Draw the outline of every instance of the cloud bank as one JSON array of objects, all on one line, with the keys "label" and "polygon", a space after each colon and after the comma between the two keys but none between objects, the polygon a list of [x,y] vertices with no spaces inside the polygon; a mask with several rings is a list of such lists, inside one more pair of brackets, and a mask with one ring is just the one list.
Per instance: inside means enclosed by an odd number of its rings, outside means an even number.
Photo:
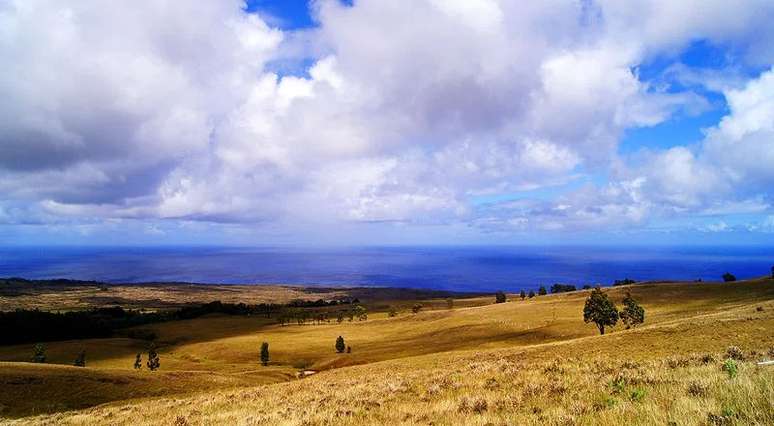
[{"label": "cloud bank", "polygon": [[[360,0],[348,5],[332,0],[311,3],[316,27],[289,32],[270,26],[260,13],[248,13],[240,1],[133,2],[0,0],[0,207],[0,223],[80,226],[124,220],[235,224],[289,232],[345,224],[403,227],[438,226],[487,233],[548,232],[643,227],[664,219],[749,213],[770,218],[774,183],[774,39],[774,4],[768,1],[742,1],[731,11],[723,1],[538,1],[534,2],[431,0],[392,1]],[[620,144],[628,130],[657,126],[678,117],[696,115],[710,107],[707,93],[718,93],[728,106],[724,118],[706,130],[703,139],[621,153]],[[722,70],[709,74],[678,63],[681,52],[699,40],[720,48],[730,57],[727,80]],[[641,67],[656,60],[675,64],[660,80],[641,75]],[[550,197],[533,196],[548,188],[567,188]],[[747,79],[730,72],[739,68],[756,71]],[[770,229],[765,220],[747,229]]]}]

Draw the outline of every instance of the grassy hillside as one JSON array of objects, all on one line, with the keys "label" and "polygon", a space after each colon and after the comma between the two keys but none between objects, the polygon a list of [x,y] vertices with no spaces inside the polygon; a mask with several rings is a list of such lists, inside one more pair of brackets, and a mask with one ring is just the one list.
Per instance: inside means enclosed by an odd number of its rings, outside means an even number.
[{"label": "grassy hillside", "polygon": [[[414,314],[405,311],[394,319],[380,313],[363,322],[281,326],[257,318],[212,317],[152,325],[161,346],[162,370],[154,373],[132,371],[134,355],[144,342],[122,339],[50,343],[49,361],[70,363],[78,348],[86,348],[89,359],[87,369],[15,363],[0,363],[0,378],[22,382],[51,371],[67,371],[60,379],[46,381],[49,391],[37,394],[38,412],[85,407],[103,402],[161,395],[190,395],[118,402],[83,411],[24,419],[31,422],[72,423],[134,423],[138,415],[152,423],[184,423],[359,424],[365,423],[452,424],[575,423],[630,424],[701,424],[716,415],[729,424],[772,424],[774,367],[755,367],[752,361],[774,355],[774,332],[774,282],[768,279],[730,284],[659,284],[618,287],[606,290],[618,305],[628,290],[646,309],[646,325],[626,331],[619,326],[604,336],[582,321],[582,308],[587,292],[564,293],[492,305],[493,297],[458,301],[454,310],[440,309]],[[737,378],[728,379],[720,368],[724,350],[734,344],[748,353]],[[31,345],[0,348],[0,360],[22,361],[32,353]],[[306,379],[255,387],[253,382],[284,382],[302,367],[323,371]],[[34,413],[29,405],[23,408],[5,391],[6,416]],[[258,365],[260,342],[269,341],[273,364],[266,368]],[[125,378],[123,389],[87,377],[102,374]],[[332,345],[339,334],[353,347],[350,354],[336,354]],[[65,382],[79,385],[80,398],[63,398]]]}]

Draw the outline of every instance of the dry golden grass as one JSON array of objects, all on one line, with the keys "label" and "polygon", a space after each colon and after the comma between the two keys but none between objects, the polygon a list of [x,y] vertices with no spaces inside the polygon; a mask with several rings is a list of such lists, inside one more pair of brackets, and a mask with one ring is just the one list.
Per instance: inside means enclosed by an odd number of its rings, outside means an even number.
[{"label": "dry golden grass", "polygon": [[[618,304],[628,290],[647,309],[646,325],[633,330],[612,329],[606,336],[597,336],[595,327],[583,323],[581,311],[586,292],[554,295],[496,305],[443,309],[388,318],[384,314],[372,315],[367,322],[282,327],[257,318],[215,317],[153,325],[161,343],[162,371],[140,375],[169,385],[169,397],[124,401],[126,393],[97,401],[86,398],[92,382],[78,381],[82,371],[137,377],[131,366],[138,342],[118,339],[82,342],[61,342],[49,344],[50,360],[71,363],[76,346],[89,344],[89,368],[62,367],[83,390],[83,405],[59,403],[64,410],[112,400],[117,402],[83,410],[21,419],[21,423],[76,424],[223,424],[670,424],[774,424],[774,367],[754,367],[753,360],[764,358],[774,343],[774,281],[760,280],[730,284],[676,284],[638,285],[607,290]],[[286,380],[298,367],[326,370],[302,380],[258,386],[239,381],[229,382],[226,391],[214,385],[200,390],[187,377],[249,378],[266,382]],[[750,357],[741,363],[739,376],[731,380],[720,370],[721,354],[728,345],[740,346]],[[269,341],[273,365],[261,368],[257,361],[261,341]],[[31,353],[31,345],[0,349],[0,359]],[[341,334],[353,348],[352,354],[335,354],[332,343]],[[50,392],[40,397],[55,405],[63,382],[50,382]],[[22,378],[32,373],[13,374],[16,364],[0,365],[1,377]],[[491,297],[460,302],[461,307],[491,302]],[[186,372],[180,376],[164,376],[173,372]]]}]

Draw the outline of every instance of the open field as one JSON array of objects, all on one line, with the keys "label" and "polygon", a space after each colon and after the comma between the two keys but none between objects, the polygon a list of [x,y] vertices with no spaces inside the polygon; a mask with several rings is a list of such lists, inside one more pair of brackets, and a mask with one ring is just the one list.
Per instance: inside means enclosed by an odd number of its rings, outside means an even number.
[{"label": "open field", "polygon": [[[756,367],[753,362],[774,355],[774,281],[766,279],[727,284],[659,283],[605,289],[618,306],[628,290],[646,309],[646,324],[630,331],[617,326],[601,337],[594,326],[582,322],[582,310],[587,291],[542,296],[523,301],[511,294],[509,303],[494,304],[491,296],[455,300],[454,309],[445,309],[444,299],[434,299],[419,315],[410,313],[411,299],[394,301],[373,297],[368,321],[281,326],[271,319],[220,315],[142,326],[156,333],[162,368],[156,372],[132,370],[135,353],[143,350],[147,342],[126,337],[47,343],[48,363],[70,364],[80,349],[87,351],[87,368],[31,364],[32,345],[0,346],[0,369],[2,416],[44,415],[18,419],[21,423],[120,424],[143,422],[163,424],[361,424],[365,423],[452,424],[772,424],[774,417],[774,367]],[[746,360],[739,360],[739,375],[731,380],[720,368],[727,346],[742,347]],[[260,343],[270,343],[271,363],[265,368],[259,364]],[[340,334],[352,348],[352,353],[336,354],[333,343]],[[390,304],[400,307],[400,315],[390,319],[382,309]],[[301,381],[294,378],[300,369],[321,371]]]}]

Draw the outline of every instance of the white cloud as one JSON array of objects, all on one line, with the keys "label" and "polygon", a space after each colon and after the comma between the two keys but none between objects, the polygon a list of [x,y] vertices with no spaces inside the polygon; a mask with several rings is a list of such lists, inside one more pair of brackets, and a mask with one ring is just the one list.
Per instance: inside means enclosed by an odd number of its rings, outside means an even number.
[{"label": "white cloud", "polygon": [[[395,1],[360,0],[350,7],[333,0],[314,2],[319,28],[289,34],[271,28],[257,15],[245,14],[239,1],[158,2],[147,0],[124,5],[95,1],[16,0],[0,3],[0,62],[8,66],[0,80],[0,191],[5,197],[42,218],[144,218],[317,225],[346,222],[465,223],[519,229],[565,229],[642,224],[651,216],[723,209],[724,202],[768,207],[774,157],[770,71],[742,88],[737,84],[723,86],[731,111],[699,147],[677,147],[661,152],[647,152],[631,163],[617,157],[617,147],[625,129],[660,124],[677,111],[701,110],[707,101],[693,93],[672,93],[641,80],[636,67],[654,56],[674,54],[693,40],[706,38],[744,53],[768,51],[755,37],[773,15],[771,3],[750,1],[731,14],[722,2],[701,2],[702,14],[693,13],[699,2],[640,1],[623,7],[619,2]],[[611,172],[610,183],[566,193],[553,201],[502,204],[480,212],[468,202],[470,196],[532,190],[566,184],[580,175]],[[307,76],[277,76],[268,65],[309,55],[315,58]],[[0,220],[10,221],[7,207]]]}]

